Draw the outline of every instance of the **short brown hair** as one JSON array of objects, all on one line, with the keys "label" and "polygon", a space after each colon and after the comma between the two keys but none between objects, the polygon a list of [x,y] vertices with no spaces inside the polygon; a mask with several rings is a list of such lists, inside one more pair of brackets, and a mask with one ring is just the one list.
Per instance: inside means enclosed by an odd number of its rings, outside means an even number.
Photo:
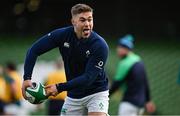
[{"label": "short brown hair", "polygon": [[72,16],[85,12],[93,12],[93,10],[89,5],[83,4],[78,4],[74,5],[71,9],[71,14]]}]

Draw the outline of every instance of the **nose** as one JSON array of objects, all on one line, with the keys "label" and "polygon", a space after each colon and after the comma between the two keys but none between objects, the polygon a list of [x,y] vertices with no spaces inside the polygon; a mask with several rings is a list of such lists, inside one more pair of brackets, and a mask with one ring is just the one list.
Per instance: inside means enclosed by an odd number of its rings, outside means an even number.
[{"label": "nose", "polygon": [[89,26],[89,22],[86,20],[84,24],[85,26]]}]

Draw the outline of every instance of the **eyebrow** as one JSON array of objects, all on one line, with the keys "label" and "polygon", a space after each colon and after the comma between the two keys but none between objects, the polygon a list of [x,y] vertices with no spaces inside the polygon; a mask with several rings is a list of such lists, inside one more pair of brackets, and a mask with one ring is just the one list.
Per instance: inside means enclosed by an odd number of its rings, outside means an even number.
[{"label": "eyebrow", "polygon": [[80,17],[80,19],[89,19],[94,17],[90,16],[88,18]]}]

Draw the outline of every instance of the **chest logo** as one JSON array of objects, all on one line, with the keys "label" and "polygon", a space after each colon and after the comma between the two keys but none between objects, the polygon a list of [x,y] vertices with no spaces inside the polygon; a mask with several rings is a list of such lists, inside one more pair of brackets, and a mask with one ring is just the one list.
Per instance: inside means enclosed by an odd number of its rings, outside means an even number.
[{"label": "chest logo", "polygon": [[69,48],[70,46],[71,45],[67,42],[64,42],[64,47]]},{"label": "chest logo", "polygon": [[90,51],[88,49],[86,52],[86,57],[89,57],[90,53]]}]

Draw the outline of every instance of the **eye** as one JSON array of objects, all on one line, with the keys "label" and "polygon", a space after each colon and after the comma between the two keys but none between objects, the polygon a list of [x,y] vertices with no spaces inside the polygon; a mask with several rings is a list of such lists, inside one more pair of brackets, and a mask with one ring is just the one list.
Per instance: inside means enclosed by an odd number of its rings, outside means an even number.
[{"label": "eye", "polygon": [[88,19],[88,22],[91,22],[92,20],[93,19]]},{"label": "eye", "polygon": [[83,19],[80,19],[81,22],[85,22],[87,20]]}]

